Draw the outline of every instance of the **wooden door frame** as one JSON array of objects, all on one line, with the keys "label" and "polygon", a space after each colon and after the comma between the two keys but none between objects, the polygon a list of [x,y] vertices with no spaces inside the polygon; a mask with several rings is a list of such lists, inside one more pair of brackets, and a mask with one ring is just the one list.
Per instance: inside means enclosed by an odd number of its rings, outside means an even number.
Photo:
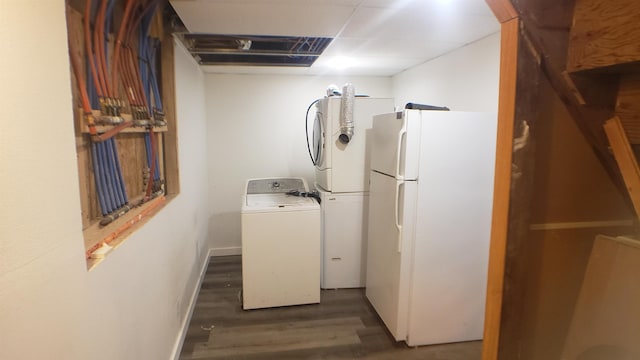
[{"label": "wooden door frame", "polygon": [[482,360],[497,360],[499,346],[503,296],[509,213],[514,124],[516,91],[517,65],[520,21],[518,14],[509,0],[485,0],[501,24],[500,72],[498,118],[493,209],[488,274],[487,292],[482,356]]}]

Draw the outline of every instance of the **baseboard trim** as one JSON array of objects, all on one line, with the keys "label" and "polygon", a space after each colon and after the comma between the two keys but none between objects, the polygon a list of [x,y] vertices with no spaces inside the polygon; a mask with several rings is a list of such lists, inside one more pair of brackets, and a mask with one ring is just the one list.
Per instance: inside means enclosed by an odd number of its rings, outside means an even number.
[{"label": "baseboard trim", "polygon": [[210,249],[211,252],[213,257],[226,256],[237,255],[241,255],[242,253],[242,248],[240,247],[226,247],[224,248],[214,248]]},{"label": "baseboard trim", "polygon": [[179,360],[180,355],[183,344],[187,333],[188,327],[192,317],[195,306],[196,300],[209,264],[213,253],[213,249],[209,248],[206,259],[203,263],[198,281],[192,293],[189,303],[188,311],[181,325],[181,329],[177,340],[174,346],[173,353],[171,359],[175,360]]}]

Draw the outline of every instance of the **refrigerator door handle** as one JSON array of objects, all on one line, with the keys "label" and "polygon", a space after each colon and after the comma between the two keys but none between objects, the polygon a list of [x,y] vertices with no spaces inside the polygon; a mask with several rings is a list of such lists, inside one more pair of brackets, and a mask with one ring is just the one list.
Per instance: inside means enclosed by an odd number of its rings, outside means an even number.
[{"label": "refrigerator door handle", "polygon": [[404,185],[404,180],[396,180],[395,199],[395,204],[394,208],[395,216],[395,225],[398,231],[397,253],[401,253],[402,245],[402,226],[399,219],[400,211],[399,207],[400,205],[400,187]]},{"label": "refrigerator door handle", "polygon": [[407,125],[406,117],[402,117],[402,125],[398,133],[398,137],[396,153],[396,172],[395,176],[399,179],[403,179],[403,174],[401,174],[401,163],[404,146],[404,142],[406,141]]}]

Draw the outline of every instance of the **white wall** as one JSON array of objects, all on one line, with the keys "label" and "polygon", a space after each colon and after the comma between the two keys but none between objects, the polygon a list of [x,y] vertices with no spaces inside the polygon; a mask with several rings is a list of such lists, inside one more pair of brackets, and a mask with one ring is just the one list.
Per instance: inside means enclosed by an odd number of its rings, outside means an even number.
[{"label": "white wall", "polygon": [[28,359],[113,360],[168,359],[178,338],[191,294],[194,289],[207,247],[207,200],[206,125],[204,117],[203,75],[189,57],[177,50],[177,76],[181,179],[182,193],[92,271],[87,271],[85,263],[72,111],[64,0],[46,1],[1,1],[0,26],[1,59],[0,78],[3,113],[0,119],[0,282],[0,359]]},{"label": "white wall", "polygon": [[335,84],[340,87],[347,82],[353,83],[358,94],[363,93],[376,97],[391,97],[391,79],[387,77],[290,76],[282,75],[246,75],[206,74],[206,87],[208,128],[210,196],[210,230],[215,254],[237,253],[240,248],[240,217],[241,197],[248,178],[301,176],[306,178],[310,185],[314,182],[314,169],[308,154],[305,136],[305,112],[310,103],[324,95],[329,84]]},{"label": "white wall", "polygon": [[393,94],[396,99],[396,103],[403,106],[409,102],[445,106],[452,110],[465,111],[497,111],[499,71],[500,34],[496,33],[485,38],[393,76]]}]

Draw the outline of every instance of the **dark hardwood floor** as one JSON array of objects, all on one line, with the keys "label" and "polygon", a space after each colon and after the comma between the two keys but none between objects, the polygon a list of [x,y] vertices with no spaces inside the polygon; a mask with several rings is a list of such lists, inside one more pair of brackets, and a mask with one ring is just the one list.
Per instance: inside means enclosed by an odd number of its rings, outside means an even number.
[{"label": "dark hardwood floor", "polygon": [[240,293],[242,285],[240,256],[212,257],[203,281],[181,353],[180,359],[241,359],[245,360],[270,359],[385,359],[440,360],[472,360],[481,358],[481,341],[410,348],[403,343],[398,343],[389,335],[380,319],[366,300],[363,289],[322,290],[320,304],[294,306],[246,311],[242,310]]}]

